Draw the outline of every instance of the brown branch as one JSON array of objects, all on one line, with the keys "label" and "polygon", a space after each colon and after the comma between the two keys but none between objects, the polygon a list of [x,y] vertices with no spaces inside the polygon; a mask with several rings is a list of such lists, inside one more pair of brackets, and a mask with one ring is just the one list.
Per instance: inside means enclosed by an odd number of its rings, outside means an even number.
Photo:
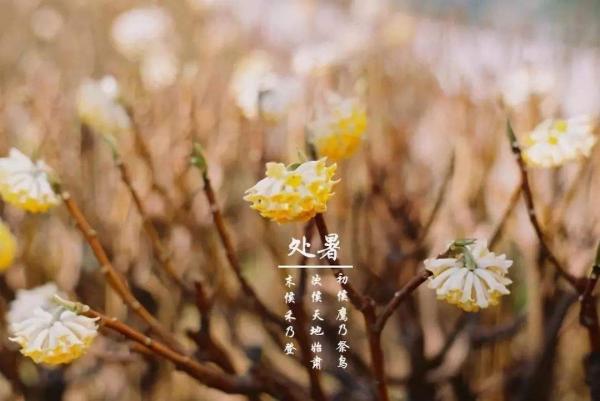
[{"label": "brown branch", "polygon": [[244,293],[249,297],[259,314],[265,319],[283,328],[285,324],[277,315],[268,309],[266,305],[262,302],[252,287],[248,282],[242,273],[241,265],[238,259],[230,236],[226,226],[224,220],[208,175],[208,171],[205,167],[201,172],[204,185],[204,192],[209,204],[214,223],[225,251],[227,259],[239,282]]},{"label": "brown branch", "polygon": [[529,182],[526,166],[517,140],[509,120],[507,122],[507,133],[511,146],[512,151],[517,162],[521,176],[521,186],[527,208],[528,216],[538,238],[543,255],[554,265],[559,275],[562,277],[577,290],[581,291],[581,284],[578,279],[568,272],[564,268],[547,244],[545,236],[538,219],[535,210],[532,191]]},{"label": "brown branch", "polygon": [[522,314],[515,317],[511,320],[493,327],[476,327],[471,330],[470,336],[470,340],[472,347],[477,348],[488,344],[506,340],[517,334],[524,326],[527,321],[527,317],[526,314]]},{"label": "brown branch", "polygon": [[143,137],[141,128],[138,121],[135,117],[134,109],[128,105],[124,105],[132,125],[132,130],[136,148],[137,148],[142,159],[145,163],[150,171],[152,179],[152,188],[157,191],[168,204],[172,206],[172,203],[167,191],[163,186],[158,184],[154,179],[156,176],[156,170],[153,162],[151,153]]},{"label": "brown branch", "polygon": [[[386,383],[386,378],[383,351],[381,347],[381,331],[376,329],[376,323],[377,319],[376,315],[375,304],[372,299],[361,294],[348,282],[346,283],[339,283],[343,289],[347,291],[348,297],[353,305],[362,313],[365,320],[374,378],[379,401],[390,401]],[[317,214],[314,219],[323,245],[326,243],[326,238],[329,234],[326,224],[322,214]],[[340,264],[338,259],[331,259],[327,258],[327,260],[332,267],[335,276],[343,274],[342,270],[334,267]]]},{"label": "brown branch", "polygon": [[328,400],[326,396],[321,383],[319,371],[311,367],[310,339],[307,334],[309,323],[309,318],[302,302],[299,298],[295,303],[291,304],[290,307],[296,318],[297,333],[296,338],[300,348],[301,361],[307,372],[309,377],[311,397],[317,401],[323,401]]},{"label": "brown branch", "polygon": [[[309,321],[304,302],[306,293],[307,281],[308,281],[306,269],[301,269],[300,274],[300,278],[296,302],[291,304],[290,307],[296,318],[296,324],[298,328],[297,339],[300,349],[300,359],[309,377],[311,397],[318,401],[324,401],[328,399],[323,389],[320,377],[320,371],[311,367],[311,360],[310,339],[306,333],[309,327]],[[311,241],[314,229],[314,224],[312,220],[305,225],[304,235],[309,242]],[[300,254],[298,265],[302,265],[306,263],[308,257],[304,254]]]},{"label": "brown branch", "polygon": [[580,324],[587,329],[590,343],[591,352],[600,352],[600,326],[597,307],[597,298],[593,294],[594,289],[600,277],[600,243],[596,253],[596,258],[593,267],[582,294],[580,298],[581,307],[580,312]]},{"label": "brown branch", "polygon": [[519,199],[522,192],[522,186],[519,185],[512,194],[509,201],[508,205],[505,210],[489,241],[488,246],[489,249],[493,249],[500,239],[503,231],[509,218],[512,214],[517,204]]},{"label": "brown branch", "polygon": [[[356,309],[363,311],[367,307],[368,301],[366,297],[362,295],[349,283],[341,283],[342,288],[347,291],[349,299]],[[329,234],[326,223],[322,215],[323,214],[317,214],[314,218],[321,240],[322,244],[326,244],[326,238]],[[331,265],[333,271],[336,276],[344,273],[341,269],[335,267],[340,265],[338,258],[334,260],[327,258],[327,262]]]},{"label": "brown branch", "polygon": [[381,330],[378,330],[375,302],[370,298],[363,312],[367,334],[368,343],[371,356],[373,373],[375,379],[375,383],[379,401],[388,401],[390,400],[387,388],[383,349],[382,350],[381,337]]},{"label": "brown branch", "polygon": [[85,238],[92,250],[101,267],[101,271],[105,277],[106,281],[121,298],[130,309],[135,313],[149,326],[151,330],[165,341],[173,348],[180,350],[184,349],[170,332],[165,329],[162,325],[135,297],[132,293],[123,277],[117,271],[112,264],[107,254],[99,240],[96,232],[86,219],[78,205],[68,192],[62,190],[60,194],[67,209],[71,216],[75,221],[78,228]]},{"label": "brown branch", "polygon": [[455,323],[453,328],[447,336],[443,345],[439,352],[437,353],[427,361],[427,368],[432,369],[437,367],[441,365],[444,361],[446,356],[456,341],[459,336],[463,331],[467,325],[471,316],[470,315],[462,314]]},{"label": "brown branch", "polygon": [[444,177],[440,188],[435,201],[434,206],[427,220],[420,230],[419,236],[415,242],[419,245],[426,238],[441,209],[442,204],[453,175],[455,167],[455,155],[453,152],[451,158],[448,168]]},{"label": "brown branch", "polygon": [[197,332],[190,331],[186,334],[195,342],[198,347],[198,352],[209,360],[217,364],[226,372],[231,374],[235,374],[236,370],[229,354],[223,346],[213,338],[211,331],[211,323],[212,301],[207,294],[202,282],[196,280],[195,285],[196,293],[195,295],[196,305],[200,314],[200,326]]},{"label": "brown branch", "polygon": [[133,185],[130,174],[128,169],[119,156],[115,153],[115,163],[119,170],[122,181],[129,191],[135,206],[143,221],[143,227],[150,241],[154,256],[172,281],[176,283],[183,291],[186,296],[191,298],[193,294],[191,289],[182,279],[177,272],[172,259],[172,255],[164,245],[161,240],[157,230],[154,224],[148,215],[142,202],[141,198]]},{"label": "brown branch", "polygon": [[115,318],[110,318],[94,310],[90,310],[82,314],[91,318],[98,318],[101,325],[117,332],[129,339],[141,345],[155,354],[172,362],[179,369],[185,372],[202,383],[210,387],[232,394],[255,394],[262,391],[261,386],[248,378],[243,378],[216,371],[197,362],[188,356],[179,352],[160,342],[152,339]]},{"label": "brown branch", "polygon": [[395,292],[393,297],[387,304],[377,320],[376,326],[379,331],[382,331],[388,320],[399,305],[433,274],[429,271],[426,270],[415,276],[399,290]]}]

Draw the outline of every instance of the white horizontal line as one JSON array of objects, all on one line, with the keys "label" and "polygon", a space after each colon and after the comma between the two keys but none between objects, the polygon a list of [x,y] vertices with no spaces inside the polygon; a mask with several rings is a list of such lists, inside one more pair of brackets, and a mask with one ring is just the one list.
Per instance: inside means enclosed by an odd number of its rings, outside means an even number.
[{"label": "white horizontal line", "polygon": [[296,269],[329,269],[333,268],[334,269],[338,268],[343,269],[351,269],[354,267],[351,265],[332,265],[334,266],[328,265],[278,265],[278,268],[281,269],[295,268]]}]

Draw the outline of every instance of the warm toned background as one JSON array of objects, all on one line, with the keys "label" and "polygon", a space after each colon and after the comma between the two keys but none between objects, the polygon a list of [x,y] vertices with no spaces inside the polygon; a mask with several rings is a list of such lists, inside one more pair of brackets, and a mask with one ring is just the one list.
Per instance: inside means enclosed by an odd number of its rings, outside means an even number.
[{"label": "warm toned background", "polygon": [[[350,280],[382,303],[421,266],[421,258],[438,253],[450,239],[461,237],[490,238],[520,181],[503,131],[509,114],[520,137],[547,116],[597,115],[600,109],[599,3],[595,1],[494,1],[411,2],[407,1],[199,0],[156,2],[172,18],[167,68],[139,64],[120,55],[109,36],[112,22],[120,13],[148,3],[125,1],[80,1],[0,0],[0,155],[13,146],[46,159],[81,204],[118,269],[125,274],[146,305],[185,342],[185,330],[198,328],[199,316],[194,304],[179,304],[179,293],[159,274],[139,216],[111,158],[110,150],[97,136],[79,131],[74,96],[82,80],[112,74],[119,80],[125,100],[133,109],[139,132],[118,138],[120,150],[151,218],[173,254],[179,274],[190,280],[201,277],[216,298],[212,329],[242,372],[252,364],[247,356],[260,349],[267,362],[300,383],[307,383],[303,367],[285,356],[250,310],[228,265],[211,220],[199,173],[187,165],[193,138],[204,144],[210,173],[246,275],[266,304],[283,314],[283,281],[275,265],[293,262],[286,256],[289,239],[303,233],[303,224],[279,225],[262,220],[241,198],[263,173],[263,161],[294,162],[304,147],[304,126],[313,113],[312,100],[327,89],[362,98],[368,112],[368,130],[363,147],[352,159],[339,163],[340,183],[326,215],[330,230],[341,234],[342,261],[357,265]],[[524,382],[535,388],[535,400],[584,401],[588,396],[581,361],[588,348],[585,330],[578,325],[578,304],[571,305],[558,328],[551,324],[564,287],[538,258],[538,243],[521,202],[507,221],[496,249],[514,259],[512,292],[499,306],[470,316],[436,299],[432,291],[422,287],[392,319],[383,336],[392,399],[424,400],[421,386],[429,387],[440,399],[510,400]],[[131,353],[121,337],[101,337],[86,356],[64,369],[44,369],[19,356],[11,367],[30,400],[243,400],[203,387],[166,364]],[[0,212],[19,239],[19,261],[3,275],[9,288],[31,287],[51,280],[97,309],[126,318],[122,302],[104,285],[97,263],[63,208],[36,217],[2,204]],[[538,213],[555,252],[573,274],[584,275],[591,265],[598,236],[598,148],[587,161],[552,171],[535,171],[531,176]],[[273,125],[242,116],[228,84],[237,63],[257,49],[269,52],[280,72],[298,77],[305,93],[283,121]],[[325,373],[325,387],[343,401],[370,400],[370,374],[354,367],[347,376]],[[457,323],[462,328],[442,364],[415,376],[411,367],[438,352]],[[353,312],[351,345],[368,362],[361,317]],[[534,97],[517,75],[525,70],[547,76]],[[439,213],[424,238],[421,234],[445,182]],[[0,377],[0,400],[16,400],[9,381]],[[15,354],[2,329],[4,360]],[[313,56],[326,61],[316,72],[306,69]],[[455,167],[451,178],[446,177],[454,153]],[[154,82],[142,68],[154,68]],[[332,280],[327,287],[331,295],[337,289]],[[131,324],[144,327],[130,315]]]}]

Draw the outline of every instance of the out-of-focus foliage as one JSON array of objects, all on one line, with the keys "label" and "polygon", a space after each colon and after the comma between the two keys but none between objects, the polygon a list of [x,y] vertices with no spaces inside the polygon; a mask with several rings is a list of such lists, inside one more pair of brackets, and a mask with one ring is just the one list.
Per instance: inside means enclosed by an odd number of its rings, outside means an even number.
[{"label": "out-of-focus foliage", "polygon": [[[355,265],[350,281],[382,305],[431,258],[440,253],[455,238],[491,238],[519,184],[519,173],[503,130],[510,116],[521,144],[543,120],[587,116],[596,122],[600,113],[600,4],[596,1],[447,1],[337,0],[211,0],[163,1],[1,0],[0,10],[0,156],[5,158],[12,147],[35,159],[43,158],[79,202],[118,271],[126,276],[134,294],[189,349],[198,349],[189,334],[197,332],[202,318],[193,302],[182,302],[182,294],[162,271],[136,208],[115,164],[113,146],[128,169],[145,208],[183,281],[203,280],[213,297],[211,330],[231,356],[237,370],[245,373],[258,358],[304,386],[309,381],[301,363],[284,355],[280,345],[253,312],[230,267],[213,224],[211,210],[202,193],[202,173],[188,163],[195,141],[203,145],[202,167],[206,165],[246,277],[266,305],[281,316],[285,313],[283,275],[275,266],[297,262],[287,256],[289,240],[303,236],[304,224],[272,224],[249,208],[243,193],[264,177],[265,162],[297,163],[311,157],[311,126],[330,92],[359,103],[366,113],[352,123],[367,131],[352,137],[352,151],[337,165],[335,194],[327,204],[326,222],[341,238],[341,260]],[[552,266],[539,259],[539,244],[521,201],[507,218],[499,240],[491,250],[515,261],[508,274],[511,293],[489,308],[472,314],[436,300],[436,293],[422,285],[394,315],[382,335],[389,389],[393,399],[464,399],[465,392],[490,401],[518,399],[553,400],[585,400],[588,394],[581,361],[587,350],[586,333],[577,321],[578,305],[568,303],[565,284],[556,279]],[[3,322],[0,345],[0,400],[246,400],[201,385],[166,362],[131,351],[127,342],[117,335],[98,336],[85,355],[66,367],[48,368],[19,355]],[[54,281],[60,290],[139,329],[147,329],[104,282],[100,266],[63,207],[57,205],[44,215],[31,215],[9,203],[0,203],[0,215],[17,239],[17,258],[2,276],[0,309],[5,316],[16,291]],[[553,250],[574,276],[587,275],[600,231],[597,202],[600,191],[597,145],[588,155],[553,168],[530,171],[537,212]],[[359,357],[345,374],[333,368],[322,373],[325,390],[345,401],[373,400],[368,348],[359,312],[351,311],[351,345]],[[99,132],[82,128],[78,114],[83,108],[89,117],[100,110],[120,120],[110,128],[110,147]],[[91,84],[109,75],[118,82],[119,96],[100,97]],[[457,326],[461,329],[441,362],[431,363]],[[332,301],[339,286],[327,275],[322,291]],[[446,182],[447,188],[431,226],[426,223]],[[499,327],[507,330],[492,342],[487,337]],[[194,356],[205,362],[211,355],[200,348]],[[248,74],[248,60],[258,60]],[[333,302],[323,312],[334,315]],[[557,315],[563,323],[552,330]],[[534,384],[527,394],[521,384]],[[455,168],[447,183],[449,165]]]}]

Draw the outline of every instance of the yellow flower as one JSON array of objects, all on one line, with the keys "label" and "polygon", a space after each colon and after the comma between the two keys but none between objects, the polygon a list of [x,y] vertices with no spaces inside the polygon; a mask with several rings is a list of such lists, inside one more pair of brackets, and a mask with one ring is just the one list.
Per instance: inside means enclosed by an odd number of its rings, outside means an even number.
[{"label": "yellow flower", "polygon": [[12,148],[8,157],[0,158],[0,194],[5,201],[32,213],[44,212],[59,203],[59,198],[54,191],[49,181],[51,170],[42,160],[35,162],[35,163],[17,149]]},{"label": "yellow flower", "polygon": [[16,251],[16,241],[10,230],[7,225],[0,221],[0,271],[3,271],[11,265],[15,257]]},{"label": "yellow flower", "polygon": [[327,110],[319,112],[315,120],[310,127],[312,141],[319,155],[327,157],[332,160],[337,161],[352,156],[358,148],[360,144],[367,125],[367,118],[365,108],[355,99],[345,99],[335,95],[330,95],[327,100]]},{"label": "yellow flower", "polygon": [[13,336],[9,339],[21,345],[20,353],[29,357],[36,363],[42,363],[53,365],[69,363],[83,355],[88,349],[97,335],[97,329],[96,319],[81,316],[55,301],[51,301],[33,310],[28,318],[18,321],[11,322],[9,328]]},{"label": "yellow flower", "polygon": [[501,296],[510,293],[506,286],[513,282],[505,276],[513,262],[506,259],[505,255],[497,255],[487,249],[487,242],[479,240],[472,240],[461,246],[457,246],[458,241],[451,244],[449,251],[449,257],[444,257],[424,260],[425,268],[433,274],[429,282],[428,287],[436,290],[437,298],[456,305],[465,311],[473,312],[491,305],[497,305]]},{"label": "yellow flower", "polygon": [[527,139],[523,152],[523,156],[528,165],[535,167],[557,167],[567,162],[579,159],[585,157],[589,157],[597,139],[593,133],[593,124],[591,119],[585,116],[564,120],[554,120],[550,119],[543,122],[530,133]]},{"label": "yellow flower", "polygon": [[264,217],[280,223],[307,221],[318,213],[326,212],[328,199],[333,195],[332,188],[338,182],[332,179],[336,169],[335,163],[327,167],[325,158],[315,161],[308,161],[296,166],[287,167],[281,163],[266,163],[266,177],[260,181],[254,186],[246,191],[245,200],[252,203],[251,207],[256,210]]}]

